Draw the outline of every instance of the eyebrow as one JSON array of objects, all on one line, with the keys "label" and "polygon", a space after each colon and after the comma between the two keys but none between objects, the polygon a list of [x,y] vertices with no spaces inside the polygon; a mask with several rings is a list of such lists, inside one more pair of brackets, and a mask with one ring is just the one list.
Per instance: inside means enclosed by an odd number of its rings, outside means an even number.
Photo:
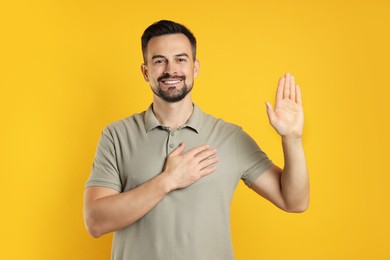
[{"label": "eyebrow", "polygon": [[161,58],[165,58],[165,56],[161,55],[153,55],[152,57],[152,61],[154,59]]},{"label": "eyebrow", "polygon": [[188,58],[189,58],[189,55],[186,53],[181,53],[174,56],[179,57],[184,56]]},{"label": "eyebrow", "polygon": [[[189,58],[189,55],[186,53],[179,53],[181,54],[176,54],[175,57],[180,57],[184,56],[188,58]],[[165,59],[166,57],[162,55],[153,55],[152,57],[152,61],[154,59],[160,58],[164,58]]]}]

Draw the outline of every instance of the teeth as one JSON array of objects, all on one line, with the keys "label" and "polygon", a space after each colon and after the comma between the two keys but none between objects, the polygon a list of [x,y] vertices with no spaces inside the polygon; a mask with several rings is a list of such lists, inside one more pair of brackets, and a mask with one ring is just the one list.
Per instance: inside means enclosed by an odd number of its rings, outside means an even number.
[{"label": "teeth", "polygon": [[175,84],[180,82],[180,80],[173,80],[169,81],[164,81],[165,84]]}]

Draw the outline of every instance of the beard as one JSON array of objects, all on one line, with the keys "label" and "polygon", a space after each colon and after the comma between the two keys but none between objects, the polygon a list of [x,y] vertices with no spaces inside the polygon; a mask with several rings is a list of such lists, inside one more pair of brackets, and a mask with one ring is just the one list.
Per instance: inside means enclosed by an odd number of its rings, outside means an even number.
[{"label": "beard", "polygon": [[[154,94],[159,97],[163,100],[167,102],[172,103],[178,102],[184,99],[187,95],[187,94],[191,92],[193,86],[192,82],[189,87],[185,82],[186,78],[185,76],[171,76],[168,74],[166,74],[158,78],[158,80],[157,89],[154,89],[151,85],[151,88]],[[170,87],[166,90],[163,90],[160,85],[159,83],[160,81],[166,79],[181,79],[183,83],[183,85],[181,89],[177,89],[176,87]]]}]

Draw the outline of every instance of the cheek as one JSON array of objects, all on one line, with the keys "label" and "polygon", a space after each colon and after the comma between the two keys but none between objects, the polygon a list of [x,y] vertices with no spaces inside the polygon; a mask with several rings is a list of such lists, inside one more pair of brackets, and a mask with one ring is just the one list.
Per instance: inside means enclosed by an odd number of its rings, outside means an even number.
[{"label": "cheek", "polygon": [[156,70],[152,70],[154,71],[149,71],[149,80],[156,81],[158,80],[156,79],[162,75],[161,72],[160,72]]},{"label": "cheek", "polygon": [[193,79],[197,77],[197,71],[194,69],[189,70],[189,73],[187,74],[188,78]]}]

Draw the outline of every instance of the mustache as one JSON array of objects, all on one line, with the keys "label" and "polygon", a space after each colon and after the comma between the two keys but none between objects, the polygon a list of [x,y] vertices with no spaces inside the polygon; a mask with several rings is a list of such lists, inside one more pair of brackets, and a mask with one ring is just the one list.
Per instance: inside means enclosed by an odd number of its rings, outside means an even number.
[{"label": "mustache", "polygon": [[157,80],[159,83],[161,80],[168,79],[180,79],[185,80],[186,78],[183,74],[183,76],[174,75],[172,76],[171,74],[167,73],[163,74],[165,75],[160,76]]}]

